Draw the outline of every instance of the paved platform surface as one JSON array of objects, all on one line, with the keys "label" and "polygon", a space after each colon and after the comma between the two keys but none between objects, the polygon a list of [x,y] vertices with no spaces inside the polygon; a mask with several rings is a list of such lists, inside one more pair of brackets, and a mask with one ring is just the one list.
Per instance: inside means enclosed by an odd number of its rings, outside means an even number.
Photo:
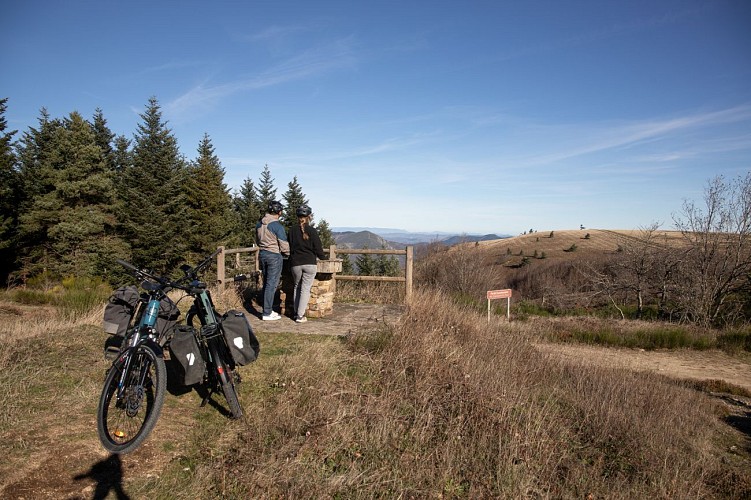
[{"label": "paved platform surface", "polygon": [[372,329],[377,329],[386,325],[393,325],[398,322],[404,309],[404,305],[385,305],[342,303],[336,303],[332,314],[323,318],[310,318],[304,323],[296,323],[291,317],[283,316],[280,320],[272,321],[262,321],[256,309],[251,309],[246,312],[254,332],[263,333],[297,332],[303,334],[331,335],[342,336]]}]

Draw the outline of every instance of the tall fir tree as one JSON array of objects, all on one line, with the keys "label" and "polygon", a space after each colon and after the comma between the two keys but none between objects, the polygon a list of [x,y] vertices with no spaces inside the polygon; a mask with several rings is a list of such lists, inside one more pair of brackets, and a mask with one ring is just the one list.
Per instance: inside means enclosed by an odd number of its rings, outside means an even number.
[{"label": "tall fir tree", "polygon": [[129,167],[132,166],[133,161],[131,147],[131,141],[122,135],[117,135],[113,141],[113,165],[114,169],[117,173],[121,173]]},{"label": "tall fir tree", "polygon": [[54,280],[67,276],[101,276],[113,267],[115,258],[125,251],[126,245],[115,235],[115,217],[113,210],[115,195],[112,173],[107,166],[91,125],[74,111],[52,135],[49,150],[37,173],[43,185],[54,187],[33,198],[28,210],[20,217],[22,231],[31,228],[33,233],[43,233],[45,237],[41,244],[27,249],[27,259],[24,266],[24,274],[31,276],[45,273]]},{"label": "tall fir tree", "polygon": [[277,201],[277,190],[274,186],[274,179],[271,177],[271,173],[267,164],[266,164],[260,176],[259,183],[257,187],[256,196],[259,213],[263,216],[266,212],[270,201]]},{"label": "tall fir tree", "polygon": [[335,243],[332,232],[328,223],[325,219],[321,219],[316,225],[316,228],[322,243],[323,248],[326,249]]},{"label": "tall fir tree", "polygon": [[288,183],[288,189],[282,196],[284,208],[280,221],[288,231],[295,224],[297,224],[297,217],[296,212],[299,207],[308,203],[299,184],[296,175],[292,181]]},{"label": "tall fir tree", "polygon": [[359,254],[356,260],[356,263],[359,275],[366,276],[371,276],[375,275],[376,270],[375,266],[375,262],[371,254]]},{"label": "tall fir tree", "polygon": [[7,279],[14,267],[15,255],[17,240],[17,231],[18,211],[20,192],[20,176],[16,167],[16,159],[13,149],[13,136],[17,131],[7,131],[7,121],[5,117],[8,99],[4,98],[0,102],[0,283],[6,283]]},{"label": "tall fir tree", "polygon": [[102,152],[102,155],[107,169],[114,170],[116,158],[113,146],[115,135],[109,128],[106,120],[101,109],[98,107],[95,111],[91,124],[95,137],[95,141]]},{"label": "tall fir tree", "polygon": [[[398,276],[400,273],[400,266],[398,260],[392,255],[388,256],[385,254],[379,254],[374,260],[374,270],[376,275],[381,276]],[[384,244],[381,249],[386,249]]]},{"label": "tall fir tree", "polygon": [[176,138],[163,120],[160,107],[156,97],[151,97],[148,102],[145,112],[140,115],[143,122],[139,124],[133,141],[132,164],[124,169],[122,178],[123,186],[122,190],[124,231],[132,248],[131,258],[134,264],[151,268],[161,272],[169,272],[178,266],[184,258],[188,244],[188,235],[199,228],[188,227],[183,187],[186,179],[186,164],[179,152]]},{"label": "tall fir tree", "polygon": [[185,187],[186,199],[190,224],[194,229],[189,235],[190,251],[199,257],[215,250],[217,246],[224,243],[230,232],[231,217],[231,198],[224,180],[224,171],[209,137],[206,133],[199,144],[197,158],[190,166]]},{"label": "tall fir tree", "polygon": [[259,210],[259,203],[257,199],[257,192],[252,180],[249,176],[244,181],[238,192],[233,199],[233,207],[234,217],[237,225],[235,231],[240,246],[248,247],[256,243],[256,236],[255,227],[262,214]]},{"label": "tall fir tree", "polygon": [[58,129],[63,126],[62,120],[52,119],[46,109],[41,108],[38,128],[30,127],[28,131],[24,132],[20,140],[16,145],[16,156],[18,164],[19,188],[17,200],[19,218],[17,236],[16,267],[19,279],[24,282],[33,268],[44,268],[47,255],[44,246],[47,237],[45,224],[22,222],[24,215],[28,213],[39,198],[43,197],[55,189],[54,178],[43,171],[49,169],[53,147],[53,137]]}]

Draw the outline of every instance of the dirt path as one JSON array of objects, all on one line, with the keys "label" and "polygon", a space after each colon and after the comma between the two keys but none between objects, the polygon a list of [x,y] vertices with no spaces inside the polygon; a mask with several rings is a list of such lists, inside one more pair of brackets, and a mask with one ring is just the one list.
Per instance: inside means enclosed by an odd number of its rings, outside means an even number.
[{"label": "dirt path", "polygon": [[275,333],[284,332],[298,332],[303,334],[330,335],[342,336],[360,331],[373,329],[388,325],[395,325],[405,308],[400,305],[377,305],[367,304],[337,303],[331,315],[323,318],[311,318],[305,323],[297,323],[291,318],[284,316],[280,320],[272,321],[263,321],[252,311],[247,315],[254,331]]},{"label": "dirt path", "polygon": [[653,371],[677,379],[710,380],[720,380],[745,389],[751,393],[751,358],[732,357],[719,350],[699,351],[688,350],[648,351],[641,349],[609,348],[576,344],[563,344],[541,343],[536,347],[545,352],[583,363],[588,363],[603,366],[620,367],[638,371]]}]

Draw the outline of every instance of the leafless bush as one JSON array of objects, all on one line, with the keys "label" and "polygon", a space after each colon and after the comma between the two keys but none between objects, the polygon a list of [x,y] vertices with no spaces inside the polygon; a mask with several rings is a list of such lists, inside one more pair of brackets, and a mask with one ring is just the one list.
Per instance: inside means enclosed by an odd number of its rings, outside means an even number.
[{"label": "leafless bush", "polygon": [[488,271],[488,266],[477,247],[470,244],[463,244],[452,247],[435,246],[418,260],[415,271],[415,281],[418,286],[425,286],[437,289],[447,293],[468,296],[484,297],[486,291],[492,289],[498,285],[498,278]]}]

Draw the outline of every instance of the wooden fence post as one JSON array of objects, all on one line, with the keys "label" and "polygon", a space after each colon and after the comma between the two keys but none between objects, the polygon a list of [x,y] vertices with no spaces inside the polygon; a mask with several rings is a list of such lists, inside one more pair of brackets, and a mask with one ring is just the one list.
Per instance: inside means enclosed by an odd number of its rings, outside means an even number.
[{"label": "wooden fence post", "polygon": [[408,305],[410,303],[412,295],[412,291],[413,269],[413,246],[407,246],[406,249],[405,275],[406,281],[405,297],[405,301]]}]

